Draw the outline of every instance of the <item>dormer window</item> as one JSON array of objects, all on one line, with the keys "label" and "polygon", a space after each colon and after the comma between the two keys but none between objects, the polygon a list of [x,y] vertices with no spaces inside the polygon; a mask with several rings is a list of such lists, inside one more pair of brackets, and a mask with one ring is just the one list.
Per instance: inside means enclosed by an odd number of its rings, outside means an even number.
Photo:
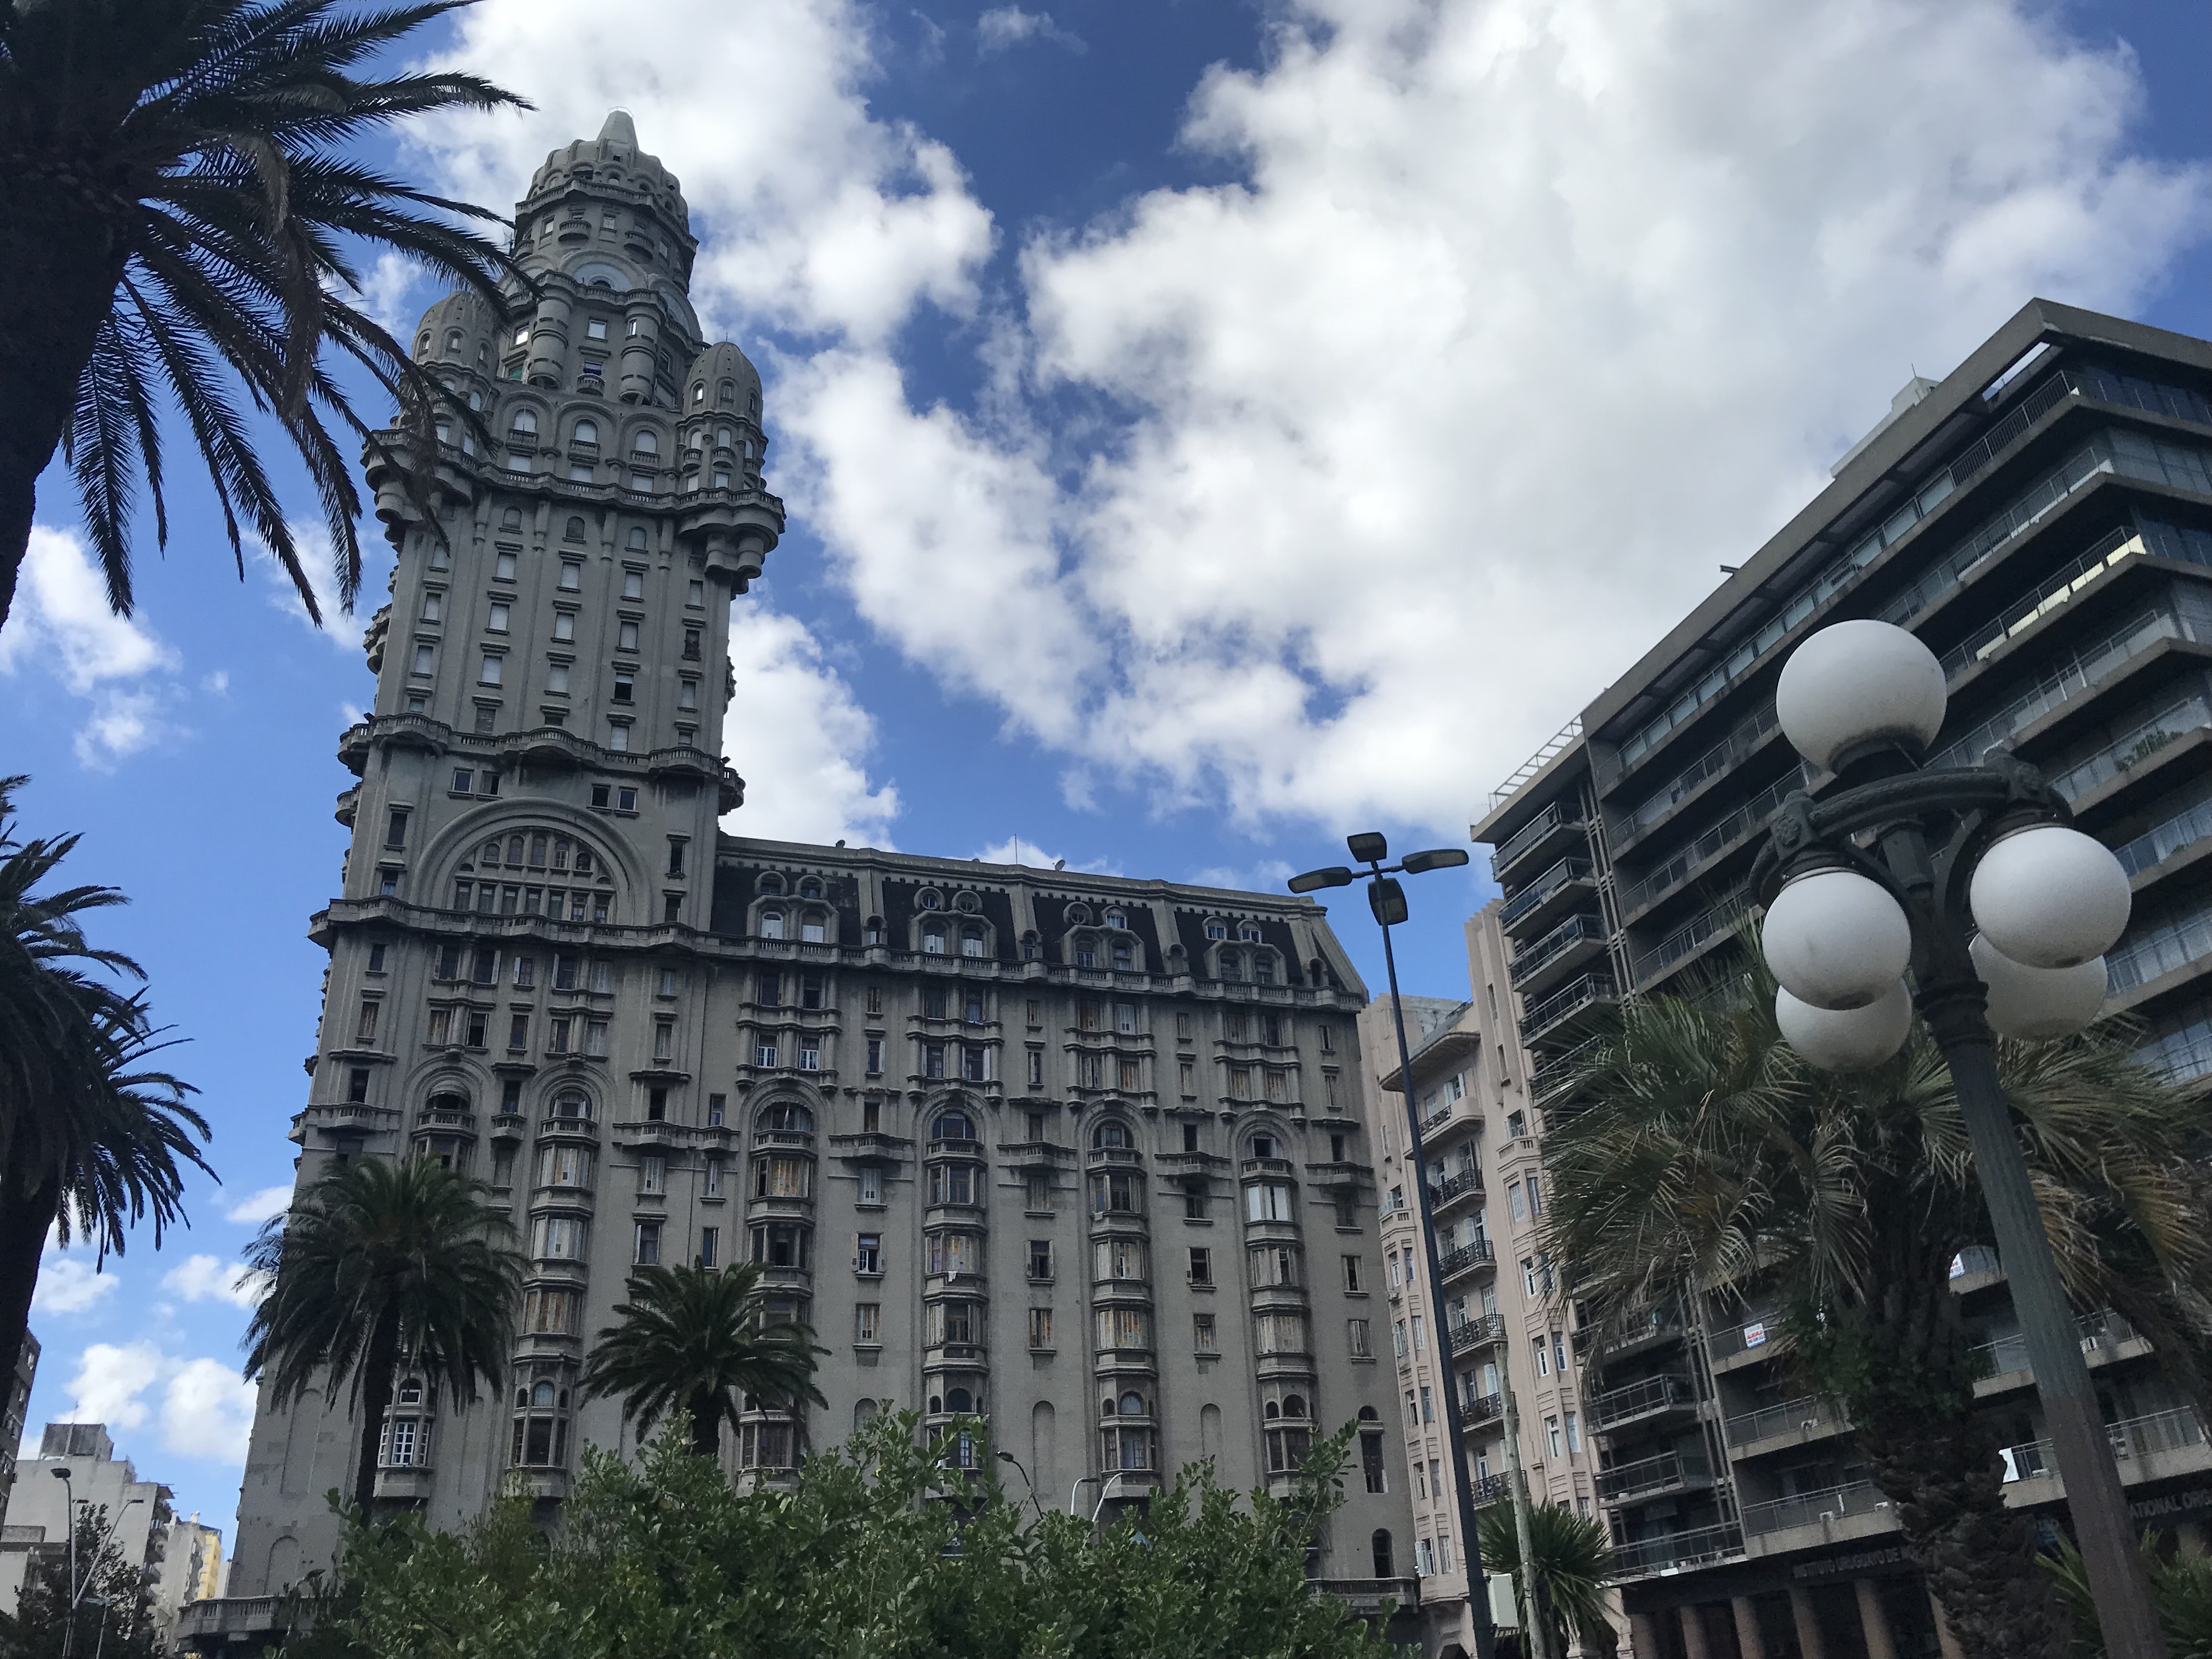
[{"label": "dormer window", "polygon": [[759,890],[764,894],[781,894],[784,890],[784,881],[780,875],[771,872],[762,876],[759,882]]},{"label": "dormer window", "polygon": [[802,881],[799,886],[799,894],[801,898],[817,900],[823,896],[823,886],[818,880],[811,878]]},{"label": "dormer window", "polygon": [[1248,923],[1241,927],[1239,932],[1239,939],[1247,943],[1259,943],[1262,937],[1261,931],[1258,926]]},{"label": "dormer window", "polygon": [[1104,926],[1115,929],[1127,929],[1127,924],[1126,913],[1119,908],[1111,908],[1105,913]]},{"label": "dormer window", "polygon": [[941,908],[943,902],[941,896],[934,891],[925,891],[920,895],[917,902],[920,908],[926,911],[933,911]]},{"label": "dormer window", "polygon": [[1209,921],[1206,925],[1206,938],[1210,940],[1225,940],[1229,936],[1229,930],[1226,923],[1218,921]]}]

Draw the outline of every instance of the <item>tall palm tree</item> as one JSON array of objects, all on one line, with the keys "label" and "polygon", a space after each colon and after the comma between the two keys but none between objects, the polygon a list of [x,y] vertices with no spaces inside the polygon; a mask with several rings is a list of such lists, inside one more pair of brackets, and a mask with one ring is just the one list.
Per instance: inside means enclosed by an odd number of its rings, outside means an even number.
[{"label": "tall palm tree", "polygon": [[143,978],[129,957],[90,945],[82,927],[88,913],[126,902],[114,889],[85,886],[36,893],[76,847],[76,836],[21,841],[12,814],[12,796],[26,780],[0,777],[0,1376],[12,1376],[25,1335],[45,1243],[52,1229],[64,1244],[79,1237],[121,1255],[128,1224],[150,1216],[157,1249],[165,1227],[182,1218],[182,1164],[207,1167],[191,1137],[208,1138],[208,1125],[187,1103],[191,1086],[143,1063],[165,1045],[143,1000],[116,988],[112,977]]},{"label": "tall palm tree", "polygon": [[798,1322],[768,1322],[762,1267],[750,1262],[718,1269],[697,1267],[640,1267],[629,1281],[629,1301],[615,1308],[616,1323],[602,1330],[584,1370],[582,1386],[587,1395],[623,1397],[624,1421],[635,1421],[641,1436],[670,1410],[683,1410],[690,1417],[693,1450],[704,1457],[718,1455],[721,1423],[736,1420],[744,1395],[753,1395],[771,1409],[788,1408],[802,1400],[827,1404],[811,1380],[820,1352],[810,1327]]},{"label": "tall palm tree", "polygon": [[158,422],[166,404],[180,409],[210,481],[242,578],[242,527],[276,556],[318,622],[320,610],[233,383],[280,424],[314,484],[334,546],[338,596],[349,608],[360,580],[357,495],[326,418],[370,436],[324,358],[324,347],[359,366],[406,408],[439,398],[442,391],[349,295],[361,292],[362,257],[390,250],[490,297],[509,264],[494,245],[453,219],[493,220],[488,210],[429,195],[340,155],[337,148],[424,112],[521,105],[515,96],[470,75],[358,76],[367,60],[466,0],[359,8],[336,0],[0,0],[0,623],[8,615],[32,524],[35,482],[60,447],[71,465],[113,608],[131,609],[129,528],[142,471],[153,501],[157,541],[167,539]]},{"label": "tall palm tree", "polygon": [[[1571,1634],[1589,1655],[1610,1655],[1617,1650],[1617,1634],[1607,1616],[1605,1591],[1613,1572],[1613,1547],[1604,1524],[1556,1504],[1537,1504],[1529,1512],[1530,1544],[1538,1602],[1548,1616],[1552,1653],[1565,1654]],[[1477,1522],[1481,1564],[1486,1571],[1511,1574],[1523,1629],[1528,1628],[1528,1580],[1522,1573],[1517,1533],[1510,1505],[1501,1502],[1484,1509]]]},{"label": "tall palm tree", "polygon": [[432,1396],[442,1388],[457,1407],[476,1397],[478,1382],[497,1384],[509,1360],[522,1279],[521,1261],[507,1217],[490,1206],[491,1187],[428,1159],[361,1157],[334,1164],[297,1196],[289,1215],[269,1221],[246,1253],[246,1265],[267,1276],[271,1288],[252,1314],[246,1336],[247,1378],[265,1377],[276,1402],[292,1404],[325,1376],[331,1394],[344,1385],[362,1421],[354,1498],[364,1516],[373,1510],[380,1437],[398,1369],[422,1375]]},{"label": "tall palm tree", "polygon": [[[2065,1624],[2033,1564],[2033,1534],[2025,1517],[2006,1510],[1993,1431],[1974,1409],[1975,1362],[1948,1274],[1957,1253],[1991,1236],[1948,1068],[1923,1029],[1884,1068],[1850,1077],[1813,1071],[1783,1041],[1773,1020],[1773,982],[1753,953],[1749,963],[1697,995],[1655,997],[1623,1006],[1566,1065],[1563,1095],[1547,1116],[1553,1190],[1547,1244],[1580,1273],[1576,1291],[1601,1322],[1694,1296],[1767,1286],[1778,1297],[1805,1380],[1844,1406],[1874,1482],[1894,1504],[1905,1538],[1972,1659],[2061,1659]],[[1999,1061],[2062,1273],[2077,1307],[2116,1307],[2153,1340],[2171,1380],[2193,1401],[2204,1402],[2212,1325],[2203,1293],[2212,1284],[2212,1184],[2195,1158],[2212,1122],[2205,1090],[2166,1088],[2105,1036],[2044,1046],[2000,1044]]]}]

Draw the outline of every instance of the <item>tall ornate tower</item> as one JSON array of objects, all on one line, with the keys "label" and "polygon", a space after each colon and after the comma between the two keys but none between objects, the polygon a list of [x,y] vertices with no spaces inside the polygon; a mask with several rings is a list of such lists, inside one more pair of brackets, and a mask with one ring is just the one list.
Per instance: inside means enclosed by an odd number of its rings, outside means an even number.
[{"label": "tall ornate tower", "polygon": [[[294,1124],[303,1183],[336,1155],[419,1152],[460,1162],[514,1194],[532,1258],[523,1336],[506,1405],[465,1413],[437,1463],[405,1455],[436,1429],[436,1403],[404,1378],[386,1449],[385,1489],[425,1503],[434,1521],[474,1513],[509,1465],[536,1469],[542,1497],[561,1495],[582,1333],[603,1322],[635,1252],[628,1216],[594,1224],[601,1127],[657,1121],[696,1068],[708,981],[681,949],[710,921],[717,817],[739,803],[743,784],[721,759],[729,611],[780,537],[783,507],[763,487],[761,380],[735,344],[705,344],[685,293],[696,250],[678,181],[639,145],[629,115],[616,112],[596,137],[552,153],[517,209],[515,252],[538,292],[515,284],[498,308],[468,293],[441,299],[422,319],[412,350],[481,416],[495,441],[487,447],[463,420],[440,422],[434,452],[397,432],[368,478],[398,559],[390,602],[368,631],[374,709],[342,738],[341,758],[361,781],[339,799],[338,817],[354,831],[341,894],[313,923],[332,957],[308,1103]],[[242,1494],[237,1594],[258,1595],[326,1559],[336,1535],[319,1495],[344,1476],[355,1431],[343,1402],[310,1396],[295,1411],[258,1413]]]}]

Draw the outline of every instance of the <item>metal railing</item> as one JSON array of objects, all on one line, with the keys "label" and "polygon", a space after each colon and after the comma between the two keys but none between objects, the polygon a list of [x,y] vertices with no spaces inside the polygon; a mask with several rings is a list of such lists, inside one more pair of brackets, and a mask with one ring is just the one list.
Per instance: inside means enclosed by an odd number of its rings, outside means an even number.
[{"label": "metal railing", "polygon": [[[1978,1374],[1985,1377],[2030,1369],[2026,1335],[2015,1331],[1974,1346],[1969,1352],[1970,1358],[1978,1361]],[[2093,1354],[2099,1349],[2113,1349],[2140,1336],[2129,1322],[2113,1310],[2102,1310],[2077,1316],[2075,1326],[2084,1352]]]},{"label": "metal railing", "polygon": [[2207,1436],[2191,1408],[2182,1407],[2106,1425],[2117,1456],[2123,1459],[2179,1449],[2204,1443]]},{"label": "metal railing", "polygon": [[1444,1254],[1439,1260],[1440,1273],[1448,1279],[1462,1272],[1483,1265],[1495,1265],[1494,1249],[1486,1238],[1461,1246]]},{"label": "metal railing", "polygon": [[1790,1431],[1848,1427],[1848,1419],[1832,1403],[1814,1396],[1807,1396],[1724,1419],[1723,1427],[1728,1443],[1738,1447]]},{"label": "metal railing", "polygon": [[[1510,1489],[1508,1475],[1492,1475],[1479,1478],[1470,1485],[1470,1498],[1473,1507],[1480,1507],[1505,1499]],[[1525,1475],[1520,1483],[1523,1491],[1528,1490]]]},{"label": "metal railing", "polygon": [[1548,739],[1503,783],[1489,793],[1489,809],[1494,811],[1534,776],[1553,758],[1572,744],[1582,733],[1582,722],[1578,714]]},{"label": "metal railing", "polygon": [[[2212,725],[2212,703],[2201,693],[2185,696],[2140,721],[2130,731],[2075,765],[2051,775],[2050,786],[2072,801],[2133,769],[2178,739]],[[2212,642],[2212,621],[2197,625],[2193,636],[2201,642]],[[2174,633],[2162,633],[2157,637],[2178,637]]]},{"label": "metal railing", "polygon": [[1607,934],[1602,917],[1591,913],[1577,913],[1515,955],[1509,963],[1509,978],[1516,987],[1528,976],[1583,940],[1604,941]]},{"label": "metal railing", "polygon": [[2108,957],[2108,994],[2119,994],[2212,955],[2212,903],[2207,903],[2189,915],[2171,917],[2116,949]]},{"label": "metal railing", "polygon": [[1661,1492],[1679,1489],[1712,1478],[1710,1466],[1702,1455],[1670,1451],[1635,1462],[1598,1471],[1595,1481],[1595,1492],[1601,1502],[1623,1503]]},{"label": "metal railing", "polygon": [[1687,1376],[1663,1374],[1603,1393],[1589,1402],[1591,1425],[1601,1431],[1630,1419],[1680,1405],[1695,1405],[1695,1390]]},{"label": "metal railing", "polygon": [[1994,1248],[1984,1245],[1971,1245],[1961,1250],[1954,1259],[1950,1270],[1950,1277],[1954,1279],[1976,1273],[1997,1272],[2001,1270],[2000,1258]]},{"label": "metal railing", "polygon": [[1666,1569],[1698,1565],[1743,1553],[1743,1532],[1736,1524],[1725,1522],[1708,1527],[1662,1534],[1639,1540],[1615,1541],[1613,1553],[1616,1571],[1622,1576],[1647,1574]]},{"label": "metal railing", "polygon": [[1449,1333],[1449,1352],[1455,1353],[1503,1340],[1505,1335],[1503,1319],[1496,1315],[1480,1315],[1473,1316],[1451,1327]]},{"label": "metal railing", "polygon": [[1593,880],[1594,870],[1589,860],[1567,855],[1548,867],[1502,907],[1498,919],[1500,927],[1509,927],[1517,919],[1537,907],[1571,883]]},{"label": "metal railing", "polygon": [[1567,807],[1555,802],[1494,850],[1492,861],[1494,879],[1553,831],[1565,828],[1583,828],[1585,821],[1579,817],[1569,817]]},{"label": "metal railing", "polygon": [[1479,1396],[1464,1395],[1462,1399],[1462,1416],[1464,1424],[1468,1426],[1486,1423],[1503,1415],[1503,1399],[1501,1392],[1493,1392]]},{"label": "metal railing", "polygon": [[1778,719],[1771,698],[1733,727],[1726,737],[1644,799],[1627,816],[1623,847],[1632,842],[1711,779],[1734,766],[1763,744],[1778,729]]},{"label": "metal railing", "polygon": [[2109,568],[2148,550],[2131,524],[2117,526],[2080,557],[2038,583],[2035,593],[2002,610],[1998,616],[1940,659],[1947,680],[1957,678],[1969,668],[1999,650],[2008,640],[2069,600]]},{"label": "metal railing", "polygon": [[1755,1350],[1778,1352],[1785,1344],[1785,1337],[1778,1316],[1769,1315],[1711,1332],[1708,1341],[1709,1352],[1714,1359],[1726,1358],[1740,1352]]},{"label": "metal railing", "polygon": [[1649,1310],[1640,1320],[1626,1321],[1601,1333],[1599,1340],[1600,1352],[1612,1352],[1649,1340],[1683,1335],[1683,1328],[1679,1320],[1671,1314]]},{"label": "metal railing", "polygon": [[1712,860],[1734,842],[1762,829],[1790,793],[1807,787],[1807,769],[1802,765],[1794,767],[1765,789],[1735,809],[1638,881],[1626,885],[1621,894],[1620,908],[1624,916],[1632,916],[1654,900],[1673,890]]},{"label": "metal railing", "polygon": [[1766,1502],[1743,1505],[1741,1511],[1741,1526],[1747,1536],[1761,1535],[1825,1521],[1876,1514],[1891,1509],[1891,1501],[1869,1481],[1858,1481],[1824,1491],[1790,1496]]},{"label": "metal railing", "polygon": [[1593,973],[1583,975],[1542,1000],[1519,1021],[1518,1032],[1523,1042],[1531,1041],[1586,1007],[1616,998],[1619,992],[1609,973]]},{"label": "metal railing", "polygon": [[1746,894],[1739,888],[1676,927],[1652,949],[1640,954],[1633,962],[1632,976],[1639,986],[1715,939],[1734,928],[1744,912]]},{"label": "metal railing", "polygon": [[2212,836],[2212,799],[2191,806],[2113,849],[2115,856],[2131,877],[2155,866],[2174,853]]},{"label": "metal railing", "polygon": [[1470,1168],[1444,1177],[1431,1185],[1431,1206],[1448,1203],[1467,1193],[1479,1189],[1483,1182],[1480,1169]]}]

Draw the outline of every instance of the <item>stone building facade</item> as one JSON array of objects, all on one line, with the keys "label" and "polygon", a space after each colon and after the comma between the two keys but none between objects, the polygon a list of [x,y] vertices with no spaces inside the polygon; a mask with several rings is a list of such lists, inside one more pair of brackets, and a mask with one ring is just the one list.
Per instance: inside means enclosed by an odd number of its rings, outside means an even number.
[{"label": "stone building facade", "polygon": [[[455,414],[434,445],[396,433],[369,474],[398,566],[369,637],[374,711],[340,739],[352,842],[341,892],[312,924],[331,960],[307,1101],[292,1127],[304,1183],[338,1156],[435,1156],[488,1179],[525,1243],[528,1285],[513,1369],[496,1395],[456,1412],[406,1376],[380,1442],[380,1492],[451,1526],[517,1480],[552,1513],[586,1442],[634,1452],[617,1403],[579,1392],[583,1357],[640,1262],[763,1262],[780,1309],[817,1329],[826,1409],[748,1413],[723,1449],[734,1478],[775,1481],[882,1409],[980,1416],[1047,1504],[1113,1511],[1201,1455],[1232,1486],[1281,1485],[1315,1436],[1356,1420],[1352,1479],[1311,1569],[1361,1604],[1411,1596],[1401,1445],[1385,1340],[1373,1157],[1360,1115],[1359,979],[1311,901],[720,834],[744,787],[722,757],[726,720],[742,755],[747,709],[729,708],[728,617],[782,530],[782,506],[763,485],[760,380],[736,346],[702,340],[684,292],[694,250],[678,187],[617,114],[598,137],[554,153],[517,210],[519,257],[543,289],[496,310],[468,295],[432,307],[412,344],[495,441]],[[344,1481],[359,1432],[343,1399],[312,1395],[289,1410],[264,1399],[252,1430],[228,1600],[186,1610],[184,1638],[203,1649],[250,1634],[337,1540],[322,1494]],[[997,1468],[979,1440],[957,1454]]]}]

